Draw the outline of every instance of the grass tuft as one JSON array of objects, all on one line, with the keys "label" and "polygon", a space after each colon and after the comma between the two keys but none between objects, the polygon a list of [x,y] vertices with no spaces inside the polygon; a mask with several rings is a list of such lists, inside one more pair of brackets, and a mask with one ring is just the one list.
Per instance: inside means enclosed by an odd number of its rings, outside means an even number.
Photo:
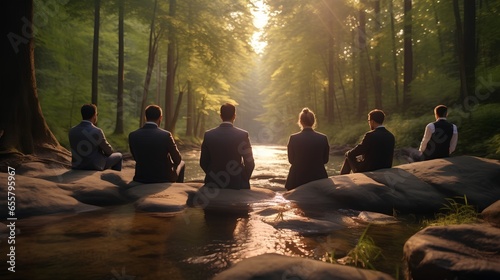
[{"label": "grass tuft", "polygon": [[[436,214],[434,220],[424,220],[423,222],[425,226],[440,226],[447,225],[468,224],[477,222],[478,218],[478,214],[476,210],[473,206],[468,204],[466,194],[462,197],[459,196],[454,198],[446,198],[447,203],[440,209],[444,212]],[[456,201],[458,200],[463,200],[463,204]]]}]

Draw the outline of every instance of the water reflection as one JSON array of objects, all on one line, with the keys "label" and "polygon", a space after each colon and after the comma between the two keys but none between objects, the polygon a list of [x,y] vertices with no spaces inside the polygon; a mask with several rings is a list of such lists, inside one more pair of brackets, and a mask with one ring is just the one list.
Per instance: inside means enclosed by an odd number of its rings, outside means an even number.
[{"label": "water reflection", "polygon": [[[253,173],[254,181],[257,185],[260,185],[260,178],[272,178],[270,186],[272,190],[278,186],[272,182],[284,183],[287,176],[290,165],[288,161],[286,146],[262,145],[254,145],[253,148],[254,159],[256,165]],[[186,163],[186,181],[202,181],[205,175],[203,171],[199,166],[200,150],[191,150],[181,152]],[[342,162],[342,157],[331,155],[329,162],[325,165],[328,175],[331,176],[338,175]]]}]

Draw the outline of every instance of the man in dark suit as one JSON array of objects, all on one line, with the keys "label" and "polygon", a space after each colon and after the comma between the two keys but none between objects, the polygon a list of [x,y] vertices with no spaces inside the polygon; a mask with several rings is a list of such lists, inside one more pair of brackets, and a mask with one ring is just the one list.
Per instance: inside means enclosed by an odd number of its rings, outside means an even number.
[{"label": "man in dark suit", "polygon": [[184,178],[184,169],[185,165],[171,133],[159,127],[162,119],[162,111],[160,107],[156,105],[150,105],[145,110],[146,122],[143,127],[129,134],[129,144],[130,150],[136,162],[134,181],[145,183],[178,182],[183,182]]},{"label": "man in dark suit", "polygon": [[390,132],[382,125],[386,116],[383,111],[375,109],[368,114],[368,120],[371,130],[365,134],[360,144],[345,153],[345,160],[341,170],[340,174],[347,174],[353,171],[354,173],[371,171],[386,168],[392,167],[395,142],[394,135]]},{"label": "man in dark suit", "polygon": [[252,149],[247,131],[237,128],[233,125],[236,115],[236,109],[234,105],[227,103],[221,106],[220,112],[220,116],[223,122],[217,127],[205,132],[201,150],[200,165],[206,174],[204,182],[206,186],[233,189],[250,189],[249,181],[252,173],[255,166]]},{"label": "man in dark suit", "polygon": [[443,105],[439,105],[435,107],[434,112],[436,122],[430,123],[426,126],[424,136],[423,136],[419,150],[420,151],[422,160],[426,160],[449,157],[456,149],[458,138],[458,133],[457,126],[447,121],[447,107]]},{"label": "man in dark suit", "polygon": [[82,122],[69,130],[69,140],[71,148],[72,158],[72,169],[97,170],[101,171],[110,168],[114,170],[120,171],[122,167],[122,154],[117,152],[115,153],[106,139],[102,130],[96,126],[98,115],[96,106],[93,104],[86,104],[81,107]]}]

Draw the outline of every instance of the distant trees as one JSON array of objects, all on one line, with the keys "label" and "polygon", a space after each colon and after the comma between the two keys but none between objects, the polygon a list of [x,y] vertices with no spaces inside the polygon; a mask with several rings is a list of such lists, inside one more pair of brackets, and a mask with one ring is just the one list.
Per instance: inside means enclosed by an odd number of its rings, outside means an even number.
[{"label": "distant trees", "polygon": [[[141,125],[144,107],[151,103],[159,103],[164,109],[166,128],[173,131],[188,125],[192,135],[196,136],[204,130],[205,117],[218,109],[222,102],[244,98],[242,92],[235,87],[251,68],[255,54],[249,44],[254,28],[247,0],[166,1],[121,0],[102,2],[95,0],[91,6],[88,2],[72,1],[58,7],[58,12],[53,14],[47,19],[43,29],[39,29],[36,38],[37,63],[40,89],[43,94],[42,105],[46,108],[49,124],[54,127],[59,139],[67,144],[67,130],[79,120],[78,109],[82,103],[99,102],[100,115],[99,124],[104,130],[114,129],[117,136]],[[61,114],[69,117],[64,119],[58,118]],[[188,97],[181,99],[181,91]],[[152,91],[163,95],[147,94]],[[92,98],[87,96],[92,91]]]},{"label": "distant trees", "polygon": [[[271,20],[266,29],[268,44],[264,58],[265,71],[271,79],[264,87],[263,95],[267,100],[267,110],[260,119],[278,119],[275,123],[268,124],[280,135],[282,130],[290,131],[294,125],[291,116],[302,107],[311,106],[317,112],[325,111],[324,120],[336,126],[341,115],[349,123],[365,115],[368,110],[377,107],[388,111],[411,115],[424,107],[432,107],[437,103],[462,102],[467,95],[473,95],[478,67],[478,44],[488,42],[499,42],[488,33],[495,24],[500,24],[500,20],[493,18],[493,14],[498,15],[500,4],[494,1],[456,0],[452,2],[428,0],[418,2],[410,0],[400,1],[308,0],[296,1],[270,0],[266,2],[271,7]],[[319,95],[319,102],[313,102],[317,88],[325,89],[325,95]],[[485,63],[498,55],[482,53],[482,59]],[[336,95],[338,102],[333,106],[335,92],[345,93]],[[288,127],[282,127],[283,120],[287,120]],[[476,25],[480,14],[482,25]],[[333,80],[332,71],[339,71]],[[483,44],[489,51],[491,44]],[[481,38],[475,34],[484,34]]]},{"label": "distant trees", "polygon": [[63,144],[67,142],[67,130],[79,120],[78,109],[82,103],[99,102],[99,125],[106,130],[113,130],[121,137],[141,124],[144,107],[153,102],[164,107],[165,127],[190,137],[201,136],[206,127],[218,121],[214,114],[222,102],[233,101],[241,104],[239,111],[250,122],[257,115],[276,141],[287,135],[296,128],[296,116],[302,107],[308,106],[318,114],[321,126],[336,128],[355,123],[374,107],[382,108],[388,112],[411,115],[438,102],[450,103],[473,94],[477,87],[476,79],[478,71],[484,74],[495,73],[500,60],[498,49],[500,33],[494,26],[500,25],[498,14],[500,3],[492,0],[451,2],[431,0],[416,1],[294,0],[268,0],[270,16],[264,35],[267,45],[262,55],[255,55],[249,43],[254,31],[250,10],[253,6],[249,0],[212,0],[158,1],[154,0],[72,1],[57,6],[57,11],[44,18],[43,0],[35,0],[35,13],[43,28],[37,28],[35,33],[37,77],[40,100],[48,124]]}]

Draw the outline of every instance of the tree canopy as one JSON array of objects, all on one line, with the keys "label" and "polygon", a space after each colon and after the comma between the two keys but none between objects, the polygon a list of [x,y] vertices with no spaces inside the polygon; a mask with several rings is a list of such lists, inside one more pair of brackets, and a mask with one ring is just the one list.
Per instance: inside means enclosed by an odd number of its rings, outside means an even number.
[{"label": "tree canopy", "polygon": [[[476,130],[471,124],[499,110],[500,56],[497,50],[500,45],[500,2],[491,0],[460,1],[414,0],[399,1],[381,0],[187,0],[183,1],[131,0],[100,1],[96,0],[34,0],[33,35],[37,95],[48,126],[59,142],[67,147],[67,131],[80,121],[79,107],[97,98],[100,113],[99,124],[109,136],[111,142],[122,150],[127,150],[126,135],[140,125],[141,115],[145,105],[155,103],[162,106],[167,117],[163,124],[181,140],[198,142],[204,130],[219,123],[218,110],[223,102],[239,103],[237,124],[250,131],[255,142],[284,144],[289,134],[297,130],[297,115],[303,107],[310,107],[317,115],[320,129],[328,134],[333,144],[353,144],[366,128],[365,113],[376,107],[385,110],[393,124],[398,146],[417,146],[426,122],[432,121],[432,109],[441,102],[451,108],[450,117],[460,124],[461,141],[475,141]],[[460,151],[483,155],[499,153],[495,148],[500,141],[498,125],[482,132],[482,146],[477,148],[465,144]],[[253,12],[261,7],[260,2],[264,3],[268,19],[262,38],[266,46],[259,54],[252,47],[252,36],[258,31],[253,23]],[[119,40],[119,18],[120,4],[123,8],[123,103],[118,96]],[[123,115],[123,128],[116,129],[118,115]],[[12,102],[2,94],[3,101]]]}]

